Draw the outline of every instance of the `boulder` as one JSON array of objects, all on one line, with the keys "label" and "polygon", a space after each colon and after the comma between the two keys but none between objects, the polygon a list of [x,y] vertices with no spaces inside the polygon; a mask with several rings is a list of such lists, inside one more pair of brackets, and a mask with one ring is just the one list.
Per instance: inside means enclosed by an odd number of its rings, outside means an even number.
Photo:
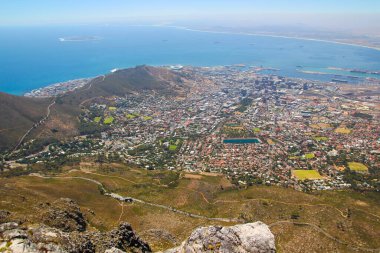
[{"label": "boulder", "polygon": [[179,247],[165,251],[165,253],[187,253],[210,252],[228,253],[232,252],[237,253],[272,253],[276,252],[274,236],[267,225],[261,222],[256,222],[254,223],[250,223],[228,227],[217,226],[203,227],[194,230],[188,239],[183,242]]}]

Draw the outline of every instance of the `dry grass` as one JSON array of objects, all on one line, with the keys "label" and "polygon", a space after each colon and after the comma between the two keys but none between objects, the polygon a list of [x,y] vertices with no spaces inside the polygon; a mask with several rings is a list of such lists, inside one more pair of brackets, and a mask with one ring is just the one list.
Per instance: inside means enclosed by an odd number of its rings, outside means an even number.
[{"label": "dry grass", "polygon": [[[168,205],[185,211],[210,217],[244,218],[246,222],[259,220],[269,224],[282,220],[290,220],[292,213],[297,212],[300,216],[299,221],[315,224],[336,237],[352,244],[370,248],[380,248],[380,242],[375,239],[380,237],[380,218],[375,215],[380,213],[379,196],[371,193],[364,194],[347,191],[337,192],[319,192],[315,194],[307,194],[289,189],[274,187],[257,186],[239,190],[233,188],[223,176],[212,176],[190,177],[179,179],[176,187],[169,188],[164,184],[174,176],[168,172],[131,169],[121,165],[107,165],[92,174],[80,171],[73,171],[66,174],[72,176],[81,176],[95,179],[103,183],[109,190],[153,203]],[[136,231],[144,235],[155,251],[172,247],[174,243],[162,238],[148,237],[148,230],[155,229],[162,230],[174,236],[177,242],[184,240],[196,227],[214,224],[227,225],[227,223],[192,218],[163,209],[136,203],[124,204],[123,214],[122,207],[116,200],[101,195],[93,183],[77,179],[44,179],[33,177],[20,177],[8,179],[0,179],[0,209],[6,209],[13,212],[15,216],[26,217],[32,222],[36,217],[32,215],[35,206],[44,201],[51,202],[61,197],[68,197],[77,201],[90,222],[92,229],[105,230],[113,228],[119,220],[130,222]],[[348,248],[337,243],[310,228],[286,224],[282,224],[272,228],[280,252],[305,252],[305,248],[310,252],[330,252],[336,250],[343,252],[351,252]],[[351,218],[346,218],[347,208],[351,208]],[[95,216],[88,211],[95,211]]]}]

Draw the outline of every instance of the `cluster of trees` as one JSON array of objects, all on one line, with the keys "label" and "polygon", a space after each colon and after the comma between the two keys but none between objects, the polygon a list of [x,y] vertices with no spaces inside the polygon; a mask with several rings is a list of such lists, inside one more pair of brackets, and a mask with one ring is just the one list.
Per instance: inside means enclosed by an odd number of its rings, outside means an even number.
[{"label": "cluster of trees", "polygon": [[56,138],[45,138],[43,139],[37,139],[27,143],[23,145],[19,152],[17,154],[16,152],[17,156],[16,158],[21,157],[30,156],[28,155],[34,154],[41,151],[48,145],[56,143],[60,143],[59,142]]},{"label": "cluster of trees", "polygon": [[81,119],[79,127],[79,131],[81,135],[98,135],[102,132],[107,131],[109,128],[110,127],[106,125],[102,125],[95,122],[90,121],[86,121],[82,119]]},{"label": "cluster of trees", "polygon": [[253,100],[250,98],[245,98],[241,100],[239,108],[237,109],[239,112],[243,112],[247,110],[250,105],[252,104]]}]

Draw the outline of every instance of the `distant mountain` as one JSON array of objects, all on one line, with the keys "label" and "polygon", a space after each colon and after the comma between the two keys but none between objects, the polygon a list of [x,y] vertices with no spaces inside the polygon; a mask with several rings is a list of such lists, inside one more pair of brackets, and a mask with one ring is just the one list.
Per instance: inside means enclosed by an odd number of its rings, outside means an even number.
[{"label": "distant mountain", "polygon": [[[45,123],[32,130],[29,137],[50,138],[56,138],[61,139],[77,135],[79,123],[78,117],[80,113],[80,107],[85,105],[96,98],[105,98],[113,96],[122,96],[147,92],[153,92],[164,95],[175,96],[183,94],[189,90],[189,86],[186,83],[185,79],[176,73],[167,69],[147,66],[139,66],[134,68],[119,70],[112,73],[95,78],[89,84],[84,87],[65,94],[55,99],[56,103],[51,108],[51,112]],[[0,93],[0,116],[2,120],[0,122],[0,149],[9,148],[17,144],[21,137],[37,122],[46,116],[48,107],[54,100],[54,98],[45,99],[29,98]]]}]

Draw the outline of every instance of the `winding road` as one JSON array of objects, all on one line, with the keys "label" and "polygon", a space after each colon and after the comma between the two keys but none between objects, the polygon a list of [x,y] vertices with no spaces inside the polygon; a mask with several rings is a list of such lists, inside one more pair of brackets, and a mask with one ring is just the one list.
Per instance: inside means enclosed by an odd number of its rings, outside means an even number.
[{"label": "winding road", "polygon": [[[32,174],[29,176],[34,176],[46,179],[78,179],[87,181],[98,185],[105,194],[104,195],[115,199],[119,201],[121,205],[122,209],[122,213],[118,219],[120,220],[124,212],[124,202],[132,201],[133,202],[155,207],[163,209],[186,216],[193,218],[204,219],[204,220],[215,221],[241,223],[242,221],[238,219],[232,218],[208,217],[201,215],[199,215],[184,211],[169,206],[148,202],[140,199],[129,197],[125,197],[115,193],[111,193],[106,190],[102,183],[96,180],[84,177],[80,177],[76,176],[70,177],[66,176],[58,177],[45,176],[38,174]],[[375,249],[352,245],[346,242],[335,237],[316,225],[311,223],[303,222],[299,222],[293,221],[286,220],[275,222],[269,225],[270,228],[275,226],[287,224],[303,226],[308,226],[317,231],[321,233],[330,239],[351,249],[356,251],[375,252],[380,252],[380,249]],[[338,209],[334,207],[343,217],[347,217]],[[301,205],[314,206],[309,204],[298,204],[296,205]],[[277,201],[285,204],[290,204],[289,202],[283,202]],[[93,173],[99,175],[106,176],[108,175],[101,175],[103,174]],[[209,204],[210,202],[203,196],[205,201],[206,199]],[[328,206],[330,205],[319,204],[324,206]],[[266,199],[256,199],[259,200],[268,200]],[[267,201],[273,201],[272,199]],[[235,202],[234,200],[229,202]],[[215,203],[219,201],[213,202]]]},{"label": "winding road", "polygon": [[51,113],[51,108],[54,104],[55,106],[56,101],[55,100],[50,104],[49,104],[47,108],[47,112],[46,116],[39,121],[33,124],[33,126],[22,136],[12,152],[12,154],[16,151],[23,142],[25,139],[32,131],[34,129],[40,125],[42,125],[49,117]]},{"label": "winding road", "polygon": [[[39,121],[34,123],[32,127],[29,129],[27,131],[20,139],[14,148],[11,154],[18,150],[19,147],[35,128],[43,124],[49,117],[51,113],[51,107],[55,105],[56,103],[56,97],[52,103],[48,105],[47,109],[47,113],[46,116]],[[96,79],[93,79],[93,80],[89,82],[89,86],[82,90],[85,91],[86,91],[92,88],[93,84],[94,84]],[[103,75],[98,77],[103,79],[99,81],[101,82],[104,81],[106,77],[106,75]],[[81,106],[86,102],[91,100],[95,98],[91,98],[82,102],[80,105]]]},{"label": "winding road", "polygon": [[241,220],[233,218],[208,217],[201,215],[195,214],[177,209],[173,207],[154,203],[148,202],[140,199],[129,197],[122,196],[118,194],[109,192],[106,190],[102,183],[96,180],[87,178],[85,177],[56,177],[44,176],[37,174],[32,174],[29,176],[34,176],[46,179],[79,179],[94,183],[95,184],[101,187],[101,190],[106,193],[104,195],[108,196],[115,199],[119,201],[123,201],[121,198],[128,200],[132,200],[132,202],[138,203],[159,208],[168,210],[172,212],[187,216],[193,218],[203,219],[211,221],[232,222],[242,222]]}]

